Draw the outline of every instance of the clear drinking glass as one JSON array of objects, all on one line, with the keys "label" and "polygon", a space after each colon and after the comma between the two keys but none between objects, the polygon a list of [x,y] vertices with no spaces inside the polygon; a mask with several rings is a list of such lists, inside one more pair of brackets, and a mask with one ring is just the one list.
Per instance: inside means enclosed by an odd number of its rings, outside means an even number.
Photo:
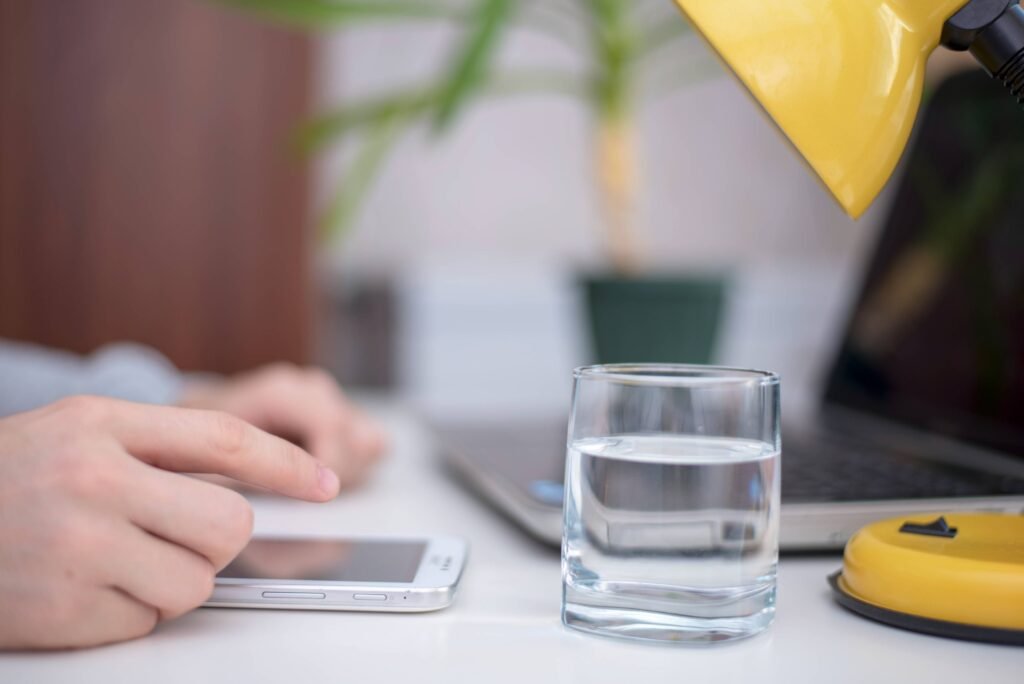
[{"label": "clear drinking glass", "polygon": [[750,636],[767,628],[774,616],[780,497],[779,379],[775,374],[759,371],[701,366],[635,364],[577,368],[568,438],[562,560],[563,589],[562,620],[567,626],[604,635],[673,642],[718,642]]}]

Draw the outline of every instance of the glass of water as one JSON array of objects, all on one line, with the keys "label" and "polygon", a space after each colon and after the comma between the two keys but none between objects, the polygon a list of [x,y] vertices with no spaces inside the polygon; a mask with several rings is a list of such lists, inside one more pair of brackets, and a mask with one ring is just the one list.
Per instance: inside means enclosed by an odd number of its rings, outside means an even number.
[{"label": "glass of water", "polygon": [[562,620],[569,627],[605,635],[666,642],[710,643],[747,637],[766,629],[774,618],[780,495],[779,376],[759,371],[701,366],[636,364],[577,368],[568,438],[562,560],[563,589]]}]

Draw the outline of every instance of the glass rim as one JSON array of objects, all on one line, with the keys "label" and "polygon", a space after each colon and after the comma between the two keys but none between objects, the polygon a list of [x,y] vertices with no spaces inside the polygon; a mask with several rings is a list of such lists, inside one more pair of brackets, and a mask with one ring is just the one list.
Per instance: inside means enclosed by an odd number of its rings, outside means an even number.
[{"label": "glass rim", "polygon": [[615,363],[587,365],[575,368],[573,372],[574,380],[592,379],[633,384],[649,384],[653,385],[676,384],[683,387],[692,384],[742,382],[749,382],[753,381],[762,386],[780,385],[780,376],[775,372],[739,367],[716,365],[660,363]]}]

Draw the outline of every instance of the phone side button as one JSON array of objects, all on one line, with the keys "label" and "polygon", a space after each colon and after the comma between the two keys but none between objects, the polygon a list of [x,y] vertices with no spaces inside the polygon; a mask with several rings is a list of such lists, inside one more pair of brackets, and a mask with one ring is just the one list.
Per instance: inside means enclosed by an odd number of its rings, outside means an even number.
[{"label": "phone side button", "polygon": [[281,592],[267,591],[262,593],[262,598],[275,599],[325,599],[326,597],[325,593],[305,592]]},{"label": "phone side button", "polygon": [[387,594],[354,594],[353,599],[357,601],[387,601]]}]

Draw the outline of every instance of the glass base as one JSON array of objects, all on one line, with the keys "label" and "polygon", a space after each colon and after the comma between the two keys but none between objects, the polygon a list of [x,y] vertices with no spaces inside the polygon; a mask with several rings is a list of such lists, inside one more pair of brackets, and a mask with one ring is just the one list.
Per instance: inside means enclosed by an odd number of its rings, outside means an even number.
[{"label": "glass base", "polygon": [[723,618],[690,617],[653,611],[588,605],[566,601],[562,611],[562,621],[566,626],[588,633],[611,637],[654,642],[702,645],[732,641],[753,636],[767,629],[773,620],[775,611],[774,605],[770,605],[758,613],[741,617]]}]

